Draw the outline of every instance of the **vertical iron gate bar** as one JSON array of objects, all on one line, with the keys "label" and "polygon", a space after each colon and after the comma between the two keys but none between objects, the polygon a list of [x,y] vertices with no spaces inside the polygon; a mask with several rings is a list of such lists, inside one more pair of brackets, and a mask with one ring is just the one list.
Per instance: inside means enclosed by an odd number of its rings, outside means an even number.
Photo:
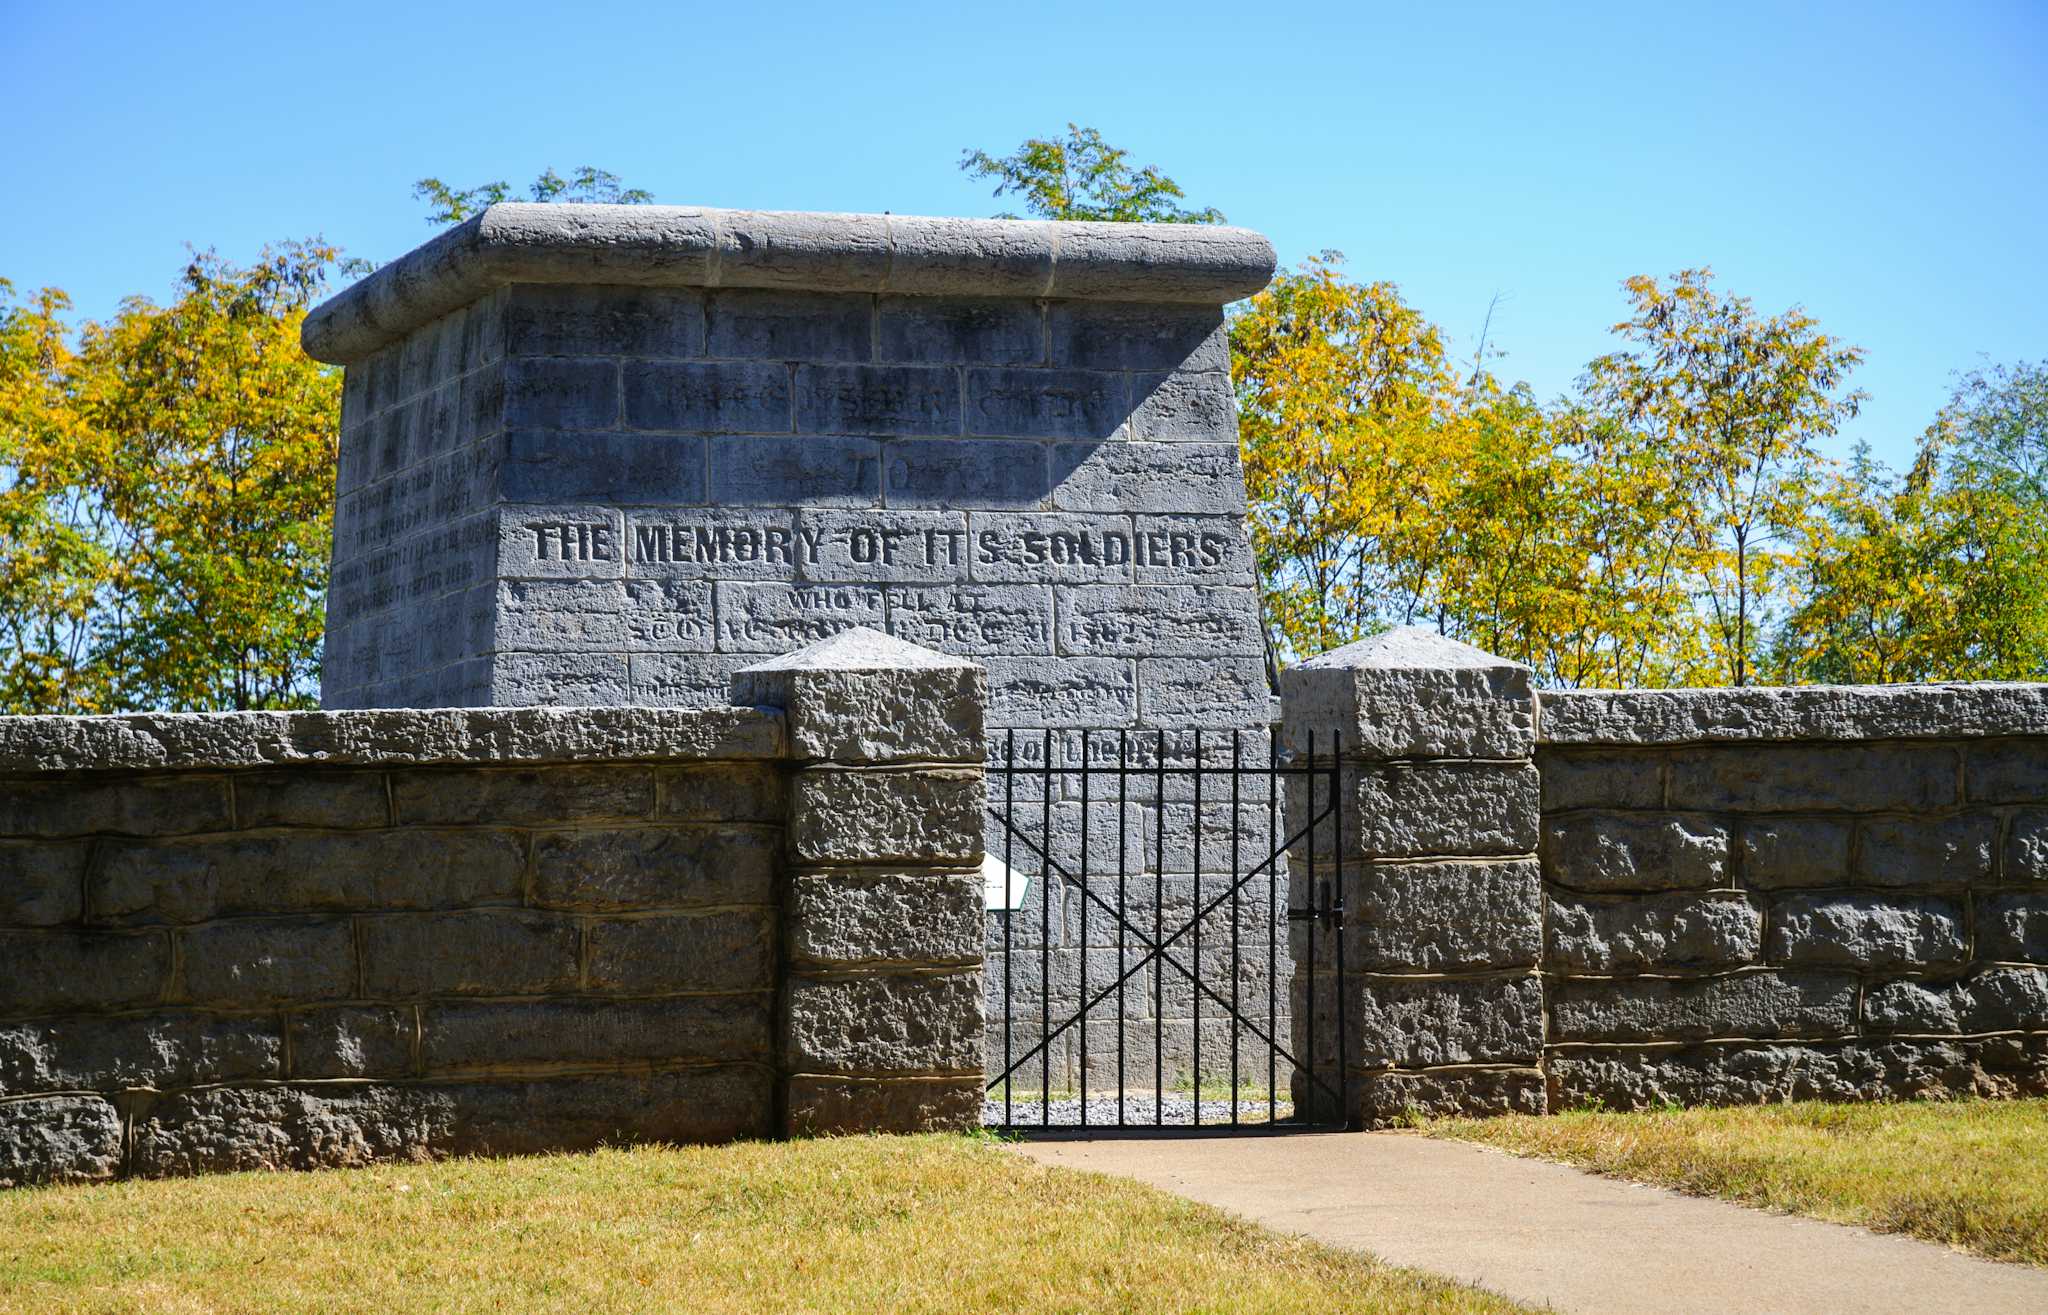
[{"label": "vertical iron gate bar", "polygon": [[1125,1123],[1126,1050],[1125,1031],[1125,981],[1128,975],[1126,960],[1127,905],[1126,894],[1126,841],[1128,808],[1127,763],[1128,729],[1119,729],[1117,810],[1118,820],[1118,921],[1117,1046],[1117,1120],[1119,1127]]},{"label": "vertical iron gate bar", "polygon": [[[1315,929],[1316,833],[1318,822],[1315,806],[1315,732],[1310,728],[1307,738],[1307,760],[1304,780],[1308,793],[1307,816],[1310,820],[1307,841],[1307,875],[1304,892],[1309,913],[1305,923],[1307,929],[1306,942],[1307,980],[1306,1001],[1306,1039],[1302,1051],[1309,1076],[1314,1074],[1316,1045],[1315,1012],[1316,980]],[[1313,1100],[1313,1094],[1303,1082],[1304,1092]]]},{"label": "vertical iron gate bar", "polygon": [[[1277,1031],[1277,942],[1283,929],[1290,927],[1282,912],[1285,906],[1279,901],[1278,864],[1268,864],[1269,903],[1266,920],[1268,944],[1268,1025]],[[1281,843],[1281,839],[1277,824],[1277,804],[1280,739],[1278,730],[1269,728],[1268,821],[1269,845]],[[1277,1045],[1268,1045],[1268,1088],[1269,1122],[1277,1121]]]},{"label": "vertical iron gate bar", "polygon": [[1336,1088],[1339,1095],[1337,1118],[1345,1121],[1348,1104],[1348,1037],[1344,980],[1346,931],[1344,919],[1346,904],[1343,882],[1343,842],[1342,813],[1344,805],[1341,771],[1341,732],[1333,733],[1330,793],[1332,813],[1332,858],[1333,918],[1332,935],[1335,941],[1335,978],[1337,1022]]},{"label": "vertical iron gate bar", "polygon": [[1231,1015],[1229,1021],[1231,1040],[1230,1123],[1234,1126],[1239,1123],[1238,1099],[1240,1048],[1239,1044],[1240,972],[1239,901],[1236,879],[1241,869],[1239,835],[1241,824],[1240,809],[1241,735],[1233,729],[1230,819],[1230,874],[1233,880],[1230,903],[1231,931]]},{"label": "vertical iron gate bar", "polygon": [[[1162,728],[1157,732],[1155,758],[1155,851],[1153,944],[1158,945],[1164,937],[1163,890],[1165,877],[1164,848],[1165,829],[1166,735]],[[1155,1061],[1154,1122],[1156,1127],[1163,1122],[1164,1087],[1163,1074],[1163,966],[1155,959],[1152,966],[1154,978],[1154,1010],[1153,1021]]]},{"label": "vertical iron gate bar", "polygon": [[1084,1128],[1088,1122],[1088,961],[1090,950],[1088,931],[1089,821],[1090,787],[1090,731],[1083,729],[1081,747],[1081,801],[1079,843],[1080,847],[1079,864],[1082,896],[1079,913],[1079,1000],[1081,1004],[1079,1028],[1079,1078],[1080,1122]]},{"label": "vertical iron gate bar", "polygon": [[1050,1075],[1052,1064],[1050,1010],[1050,894],[1052,870],[1051,833],[1051,815],[1053,734],[1049,728],[1044,731],[1043,747],[1041,813],[1041,1031],[1041,1124],[1050,1126]]},{"label": "vertical iron gate bar", "polygon": [[[1193,747],[1192,906],[1195,918],[1192,942],[1193,979],[1196,984],[1201,981],[1201,844],[1203,823],[1202,798],[1203,754],[1202,730],[1195,729]],[[1191,991],[1192,1007],[1192,1119],[1197,1127],[1201,1121],[1201,994],[1198,986]]]},{"label": "vertical iron gate bar", "polygon": [[[1004,836],[1004,891],[1003,895],[1004,977],[1004,1124],[1011,1124],[1012,1074],[1012,925],[1017,908],[1013,898],[1014,871],[1012,866],[1014,831],[1006,825]],[[1015,729],[1010,729],[1006,735],[1005,780],[1005,822],[1014,818],[1015,746]]]}]

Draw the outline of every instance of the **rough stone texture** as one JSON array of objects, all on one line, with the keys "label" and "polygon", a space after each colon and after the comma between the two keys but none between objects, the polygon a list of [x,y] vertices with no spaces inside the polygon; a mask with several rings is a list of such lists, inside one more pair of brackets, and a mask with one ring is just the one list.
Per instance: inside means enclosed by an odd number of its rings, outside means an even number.
[{"label": "rough stone texture", "polygon": [[0,1101],[0,1188],[111,1179],[120,1173],[124,1152],[124,1126],[119,1112],[109,1100],[89,1095],[55,1095],[16,1101]]},{"label": "rough stone texture", "polygon": [[821,767],[800,771],[793,784],[789,846],[800,863],[867,863],[918,862],[969,866],[981,863],[984,790],[981,768],[882,769]]},{"label": "rough stone texture", "polygon": [[1547,744],[1659,745],[1699,742],[1834,741],[2048,735],[2048,685],[1986,682],[1976,684],[1608,691],[1546,691],[1542,696],[1542,739]]},{"label": "rough stone texture", "polygon": [[1656,1108],[1665,1105],[1738,1105],[1810,1100],[1873,1101],[1914,1098],[2038,1096],[2048,1092],[2048,1034],[2028,1037],[1940,1041],[1935,1043],[1863,1041],[1826,1045],[1742,1044],[1681,1049],[1637,1050],[1565,1049],[1554,1051],[1547,1064],[1552,1109],[1592,1103],[1620,1110]]},{"label": "rough stone texture", "polygon": [[973,662],[945,656],[866,628],[853,628],[785,657],[743,668],[734,678],[733,693],[736,701],[767,704],[785,710],[792,751],[803,758],[876,762],[900,760],[979,761],[984,736],[983,715],[988,703],[985,669]]},{"label": "rough stone texture", "polygon": [[0,1025],[0,1098],[39,1092],[172,1087],[282,1077],[284,1049],[275,1014],[259,1018],[215,1016],[196,1011],[176,1010],[102,1018],[74,1017]]},{"label": "rough stone texture", "polygon": [[1534,1063],[1541,1058],[1543,1046],[1543,992],[1541,979],[1528,976],[1475,979],[1369,979],[1351,1001],[1358,1010],[1346,1021],[1356,1034],[1355,1062],[1367,1068],[1425,1068],[1453,1064]]},{"label": "rough stone texture", "polygon": [[1542,852],[1546,879],[1569,888],[1591,891],[1700,889],[1727,885],[1731,840],[1727,826],[1702,815],[1653,813],[1579,813],[1545,819]]},{"label": "rough stone texture", "polygon": [[1906,980],[1889,982],[1869,989],[1864,1001],[1864,1017],[1872,1031],[1923,1035],[1964,1034],[2010,1031],[2048,1031],[2048,973],[2037,968],[1992,966],[1959,980],[1940,982]]},{"label": "rough stone texture", "polygon": [[1695,1041],[1724,1038],[1835,1037],[1854,1030],[1858,987],[1852,977],[1803,973],[1751,972],[1696,980],[1642,979],[1620,981],[1572,980],[1559,984],[1550,994],[1551,1040],[1559,1042],[1634,1042]]},{"label": "rough stone texture", "polygon": [[1952,900],[1928,898],[1905,899],[1854,894],[1796,896],[1777,901],[1771,906],[1770,960],[1790,965],[1882,969],[1957,965],[1968,957],[1962,906]]},{"label": "rough stone texture", "polygon": [[1351,1078],[1352,1102],[1360,1112],[1363,1125],[1369,1128],[1407,1126],[1414,1117],[1478,1117],[1513,1114],[1544,1114],[1547,1110],[1545,1074],[1538,1068],[1448,1068],[1433,1070],[1360,1074]]},{"label": "rough stone texture", "polygon": [[975,1126],[980,1120],[983,1079],[979,1074],[965,1077],[857,1078],[798,1074],[788,1082],[788,1131],[796,1136],[870,1132],[908,1133],[957,1130]]},{"label": "rough stone texture", "polygon": [[1549,901],[1547,965],[1554,971],[1570,974],[1628,974],[1675,969],[1726,968],[1754,962],[1760,953],[1763,921],[1760,908],[1739,896],[1678,894],[1601,899],[1556,892]]},{"label": "rough stone texture", "polygon": [[[1361,972],[1404,970],[1447,972],[1536,966],[1542,954],[1542,889],[1540,869],[1532,859],[1495,861],[1447,860],[1424,863],[1359,862],[1346,871],[1346,969]],[[1334,937],[1323,936],[1318,947],[1318,966],[1334,965]],[[1293,931],[1296,957],[1305,953],[1305,928]]]},{"label": "rough stone texture", "polygon": [[1378,634],[1291,666],[1282,678],[1291,724],[1340,733],[1344,752],[1379,758],[1528,758],[1536,741],[1536,703],[1529,670],[1417,626]]},{"label": "rough stone texture", "polygon": [[1453,762],[1396,763],[1358,767],[1354,809],[1346,827],[1364,856],[1388,858],[1529,853],[1538,847],[1539,781],[1534,765]]},{"label": "rough stone texture", "polygon": [[798,876],[789,884],[785,916],[791,928],[789,955],[798,962],[833,967],[887,962],[902,963],[961,964],[979,960],[983,952],[984,882],[980,871],[851,871]]},{"label": "rough stone texture", "polygon": [[982,1067],[984,1026],[981,973],[977,971],[931,973],[866,974],[844,978],[796,978],[791,981],[784,1003],[785,1064],[792,1073],[839,1073],[853,1075],[933,1074],[978,1074]]}]

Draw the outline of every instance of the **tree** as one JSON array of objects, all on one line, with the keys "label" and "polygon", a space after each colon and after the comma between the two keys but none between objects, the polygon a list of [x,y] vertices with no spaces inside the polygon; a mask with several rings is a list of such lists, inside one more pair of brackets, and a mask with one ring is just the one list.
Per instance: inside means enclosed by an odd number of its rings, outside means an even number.
[{"label": "tree", "polygon": [[[1127,162],[1129,152],[1110,146],[1097,130],[1068,123],[1065,138],[1028,139],[1010,156],[998,158],[978,149],[965,150],[959,167],[975,178],[996,178],[993,196],[1015,193],[1030,214],[1041,219],[1178,223],[1223,223],[1224,215],[1213,207],[1190,211],[1176,204],[1186,196],[1180,185],[1151,165],[1135,171]],[[1013,212],[998,218],[1019,218]]]},{"label": "tree", "polygon": [[299,350],[299,323],[342,262],[334,247],[294,242],[239,268],[208,252],[194,255],[169,306],[131,297],[109,323],[85,323],[67,346],[66,298],[54,289],[0,308],[0,603],[0,707],[15,712],[100,712],[139,708],[190,710],[312,706],[329,560],[340,377]]},{"label": "tree", "polygon": [[[653,194],[643,189],[625,189],[619,176],[587,165],[579,168],[566,180],[549,167],[527,189],[533,202],[565,202],[643,204],[653,202]],[[509,184],[501,180],[462,190],[455,190],[435,176],[419,180],[413,188],[413,198],[427,202],[431,208],[426,222],[442,227],[458,224],[489,205],[509,200],[512,194]]]},{"label": "tree", "polygon": [[1817,321],[1797,306],[1776,317],[1758,316],[1749,299],[1716,291],[1709,269],[1683,270],[1666,287],[1643,275],[1625,281],[1635,314],[1615,327],[1633,346],[1591,362],[1580,387],[1590,402],[1620,424],[1644,431],[1671,451],[1700,495],[1693,505],[1701,571],[1697,586],[1710,618],[1724,680],[1737,686],[1748,683],[1768,623],[1785,557],[1776,549],[1799,532],[1823,460],[1816,446],[1856,413],[1864,394],[1843,390],[1863,353],[1820,331]]}]

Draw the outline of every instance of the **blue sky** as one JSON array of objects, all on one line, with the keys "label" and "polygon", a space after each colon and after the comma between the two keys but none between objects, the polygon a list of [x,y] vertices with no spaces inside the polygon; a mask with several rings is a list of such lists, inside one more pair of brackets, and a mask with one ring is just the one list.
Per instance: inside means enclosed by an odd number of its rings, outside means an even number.
[{"label": "blue sky", "polygon": [[1949,391],[1952,370],[2048,354],[2048,3],[1381,6],[1370,4],[828,4],[624,6],[388,4],[171,6],[0,0],[15,126],[0,144],[11,203],[0,207],[0,277],[68,288],[84,314],[106,315],[127,292],[166,294],[189,241],[245,258],[268,240],[320,233],[373,260],[394,257],[430,234],[409,185],[427,173],[461,184],[596,163],[674,203],[987,215],[1002,206],[955,167],[964,146],[1002,151],[1077,119],[1178,178],[1192,197],[1270,235],[1288,263],[1327,246],[1347,252],[1355,276],[1391,279],[1468,354],[1493,296],[1497,371],[1555,395],[1608,343],[1623,277],[1705,264],[1768,311],[1799,303],[1870,355],[1858,381],[1874,395],[1852,432],[1897,462]]}]

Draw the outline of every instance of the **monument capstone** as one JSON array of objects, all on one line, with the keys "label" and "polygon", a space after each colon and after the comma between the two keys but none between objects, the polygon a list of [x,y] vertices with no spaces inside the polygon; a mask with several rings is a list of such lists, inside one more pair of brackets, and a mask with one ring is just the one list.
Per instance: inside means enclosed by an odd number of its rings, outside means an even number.
[{"label": "monument capstone", "polygon": [[1266,285],[1275,257],[1263,236],[1237,228],[728,211],[686,207],[498,204],[391,263],[313,311],[303,329],[309,354],[347,367],[322,699],[326,708],[565,704],[723,704],[737,669],[858,625],[986,663],[995,727],[1265,728],[1270,706],[1221,307]]}]

